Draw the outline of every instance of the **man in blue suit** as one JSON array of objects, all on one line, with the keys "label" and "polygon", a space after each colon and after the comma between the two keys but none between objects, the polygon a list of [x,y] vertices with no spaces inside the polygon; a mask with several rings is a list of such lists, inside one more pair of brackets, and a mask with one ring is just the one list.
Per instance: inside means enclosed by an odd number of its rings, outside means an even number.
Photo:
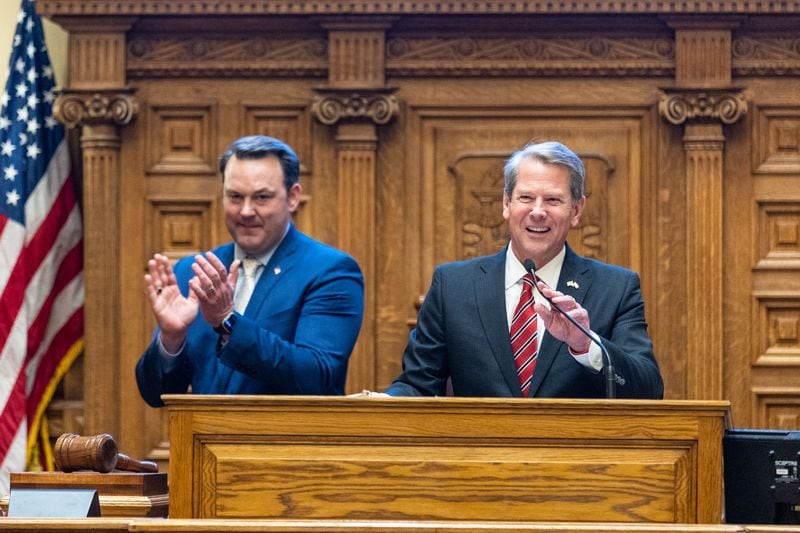
[{"label": "man in blue suit", "polygon": [[206,394],[343,394],[349,357],[358,336],[363,313],[363,277],[354,259],[297,231],[290,219],[300,204],[299,161],[292,149],[281,141],[266,136],[249,136],[234,141],[220,158],[225,222],[233,241],[205,253],[179,260],[173,268],[166,257],[157,253],[149,262],[144,284],[158,325],[151,343],[136,365],[136,377],[141,395],[150,406],[163,406],[160,394],[192,392]]},{"label": "man in blue suit", "polygon": [[[531,259],[536,266],[538,288],[584,327],[597,334],[609,352],[616,372],[616,395],[622,398],[663,398],[663,383],[647,331],[639,278],[634,272],[576,255],[566,243],[569,228],[577,225],[585,206],[584,186],[585,168],[579,157],[559,142],[530,144],[509,159],[504,170],[503,215],[510,227],[510,245],[496,255],[436,267],[430,287],[403,356],[403,372],[385,392],[395,396],[433,396],[446,394],[448,379],[455,396],[602,398],[606,393],[601,348],[551,307],[533,288],[531,276],[525,299],[525,259]],[[518,340],[528,334],[526,343]]]}]

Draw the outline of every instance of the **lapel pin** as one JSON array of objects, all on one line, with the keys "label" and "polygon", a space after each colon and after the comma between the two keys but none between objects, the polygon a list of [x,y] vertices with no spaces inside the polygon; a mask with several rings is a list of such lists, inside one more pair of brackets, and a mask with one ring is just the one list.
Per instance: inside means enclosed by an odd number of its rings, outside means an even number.
[{"label": "lapel pin", "polygon": [[281,272],[281,268],[282,267],[278,266],[273,269],[275,275],[279,275]]},{"label": "lapel pin", "polygon": [[566,283],[567,286],[575,289],[579,289],[580,287],[578,283],[576,281],[572,280],[568,280]]}]

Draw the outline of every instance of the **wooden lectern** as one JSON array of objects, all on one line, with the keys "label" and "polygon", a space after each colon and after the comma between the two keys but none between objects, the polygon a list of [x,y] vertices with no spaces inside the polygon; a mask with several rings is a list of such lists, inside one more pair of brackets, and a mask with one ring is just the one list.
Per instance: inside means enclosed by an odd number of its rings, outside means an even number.
[{"label": "wooden lectern", "polygon": [[165,395],[170,421],[170,518],[228,518],[404,520],[484,520],[606,522],[720,523],[722,519],[722,440],[729,409],[729,402],[430,398],[375,398]]}]

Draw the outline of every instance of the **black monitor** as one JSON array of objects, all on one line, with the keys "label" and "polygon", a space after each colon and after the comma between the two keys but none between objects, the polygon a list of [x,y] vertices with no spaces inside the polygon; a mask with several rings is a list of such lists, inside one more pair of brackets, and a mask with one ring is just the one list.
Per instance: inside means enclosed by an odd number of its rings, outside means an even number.
[{"label": "black monitor", "polygon": [[726,523],[735,524],[800,524],[800,472],[797,467],[800,460],[800,431],[733,429],[726,431],[723,443]]}]

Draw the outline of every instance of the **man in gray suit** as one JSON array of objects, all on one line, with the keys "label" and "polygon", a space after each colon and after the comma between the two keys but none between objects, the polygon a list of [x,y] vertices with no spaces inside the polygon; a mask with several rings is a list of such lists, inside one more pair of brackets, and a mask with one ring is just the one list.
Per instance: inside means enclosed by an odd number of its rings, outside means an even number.
[{"label": "man in gray suit", "polygon": [[532,286],[533,280],[522,264],[528,258],[536,265],[537,287],[581,325],[597,334],[610,354],[616,372],[616,395],[621,398],[663,398],[663,383],[648,334],[638,275],[630,270],[581,257],[565,243],[570,228],[578,224],[586,203],[584,192],[585,169],[579,157],[559,142],[532,143],[510,157],[504,168],[503,215],[510,227],[510,244],[499,254],[438,266],[403,355],[403,372],[385,392],[393,396],[444,396],[449,378],[455,396],[601,398],[606,394],[601,349],[548,304]]}]

